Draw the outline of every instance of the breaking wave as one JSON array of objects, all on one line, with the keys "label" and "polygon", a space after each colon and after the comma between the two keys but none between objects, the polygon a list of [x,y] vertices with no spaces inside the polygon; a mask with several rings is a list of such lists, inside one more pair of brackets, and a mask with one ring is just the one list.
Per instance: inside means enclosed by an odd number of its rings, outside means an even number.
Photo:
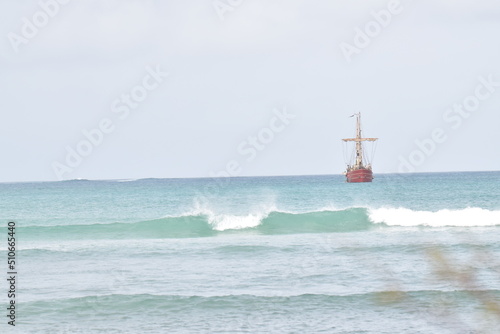
[{"label": "breaking wave", "polygon": [[458,227],[470,227],[493,226],[500,225],[500,211],[492,211],[480,208],[468,208],[460,210],[454,210],[444,209],[436,212],[428,211],[416,211],[404,208],[381,208],[369,210],[369,217],[372,222],[377,223],[383,223],[389,226],[418,226],[441,227],[451,226]]},{"label": "breaking wave", "polygon": [[500,225],[500,211],[491,211],[479,208],[469,208],[460,210],[416,211],[404,208],[379,208],[375,209],[361,208],[349,208],[338,210],[328,210],[300,213],[295,213],[272,210],[265,212],[258,212],[247,215],[238,215],[216,214],[210,211],[204,211],[194,212],[183,215],[130,223],[90,224],[86,225],[32,226],[21,227],[26,238],[47,239],[131,239],[207,237],[230,233],[247,233],[267,235],[309,233],[335,233],[365,231],[371,229],[401,226],[406,227],[418,226],[427,227],[484,227]]}]

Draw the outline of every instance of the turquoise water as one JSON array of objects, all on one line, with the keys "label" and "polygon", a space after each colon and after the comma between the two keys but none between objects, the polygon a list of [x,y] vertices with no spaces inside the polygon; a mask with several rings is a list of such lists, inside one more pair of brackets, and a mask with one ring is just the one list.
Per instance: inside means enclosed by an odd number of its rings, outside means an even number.
[{"label": "turquoise water", "polygon": [[[372,184],[346,184],[343,176],[309,176],[218,179],[160,179],[0,184],[0,209],[3,226],[0,257],[6,259],[6,225],[11,219],[17,222],[18,263],[17,327],[10,328],[5,317],[0,326],[1,333],[409,333],[497,333],[500,323],[500,172],[377,175]],[[4,294],[0,301],[5,311],[7,299]]]}]

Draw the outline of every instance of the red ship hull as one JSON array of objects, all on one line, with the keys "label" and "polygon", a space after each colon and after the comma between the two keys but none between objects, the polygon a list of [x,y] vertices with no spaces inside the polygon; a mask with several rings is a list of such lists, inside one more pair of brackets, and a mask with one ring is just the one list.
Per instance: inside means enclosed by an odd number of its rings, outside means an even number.
[{"label": "red ship hull", "polygon": [[359,169],[355,170],[349,171],[346,174],[347,182],[351,183],[372,182],[373,178],[373,174],[372,170],[368,169]]}]

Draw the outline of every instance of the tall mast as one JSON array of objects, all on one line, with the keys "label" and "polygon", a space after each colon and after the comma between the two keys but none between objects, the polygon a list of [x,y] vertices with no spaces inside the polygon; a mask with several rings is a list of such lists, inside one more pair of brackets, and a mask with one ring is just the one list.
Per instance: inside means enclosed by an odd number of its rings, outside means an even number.
[{"label": "tall mast", "polygon": [[350,138],[344,139],[342,140],[346,142],[350,142],[354,141],[356,144],[356,156],[354,168],[358,169],[363,167],[363,149],[362,142],[365,141],[375,141],[379,138],[362,138],[361,121],[361,116],[359,112],[355,114],[350,117],[356,116],[356,137],[354,138]]},{"label": "tall mast", "polygon": [[355,165],[357,168],[362,167],[363,163],[363,153],[361,130],[360,117],[360,113],[356,113],[358,114],[355,114],[357,119],[356,120],[357,127],[356,128],[356,140],[357,138],[356,145],[356,163]]}]

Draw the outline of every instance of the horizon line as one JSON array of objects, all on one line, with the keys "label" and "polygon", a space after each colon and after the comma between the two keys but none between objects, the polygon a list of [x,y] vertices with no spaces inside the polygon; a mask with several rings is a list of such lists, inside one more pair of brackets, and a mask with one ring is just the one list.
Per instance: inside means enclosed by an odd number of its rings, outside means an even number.
[{"label": "horizon line", "polygon": [[[51,183],[75,181],[136,181],[152,179],[163,180],[171,180],[214,179],[223,179],[252,178],[261,178],[284,177],[299,177],[322,176],[344,176],[344,174],[288,174],[282,175],[252,175],[230,176],[208,177],[210,176],[172,177],[154,177],[132,178],[108,179],[95,179],[79,178],[64,180],[49,180],[27,181],[0,181],[0,184],[27,183]],[[395,172],[384,172],[374,173],[374,175],[383,175],[398,174],[405,175],[426,174],[449,173],[469,173],[492,172],[500,172],[500,170],[469,170],[465,171],[440,171],[403,173]]]}]

